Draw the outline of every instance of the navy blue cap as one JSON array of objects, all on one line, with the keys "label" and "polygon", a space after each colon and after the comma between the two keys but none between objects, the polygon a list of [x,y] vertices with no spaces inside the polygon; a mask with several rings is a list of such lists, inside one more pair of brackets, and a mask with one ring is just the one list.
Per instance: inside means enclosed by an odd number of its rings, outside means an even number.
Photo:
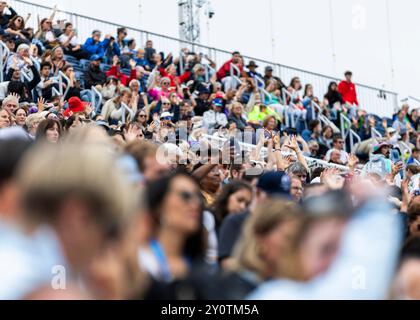
[{"label": "navy blue cap", "polygon": [[218,107],[222,107],[224,106],[223,101],[223,99],[219,98],[217,98],[213,100],[212,103],[214,105]]},{"label": "navy blue cap", "polygon": [[102,57],[99,55],[95,54],[90,57],[90,61],[95,61],[102,60]]},{"label": "navy blue cap", "polygon": [[279,195],[286,196],[290,195],[291,187],[291,180],[289,176],[284,172],[279,172],[272,171],[264,173],[260,178],[258,182],[257,187],[267,193],[271,196]]}]

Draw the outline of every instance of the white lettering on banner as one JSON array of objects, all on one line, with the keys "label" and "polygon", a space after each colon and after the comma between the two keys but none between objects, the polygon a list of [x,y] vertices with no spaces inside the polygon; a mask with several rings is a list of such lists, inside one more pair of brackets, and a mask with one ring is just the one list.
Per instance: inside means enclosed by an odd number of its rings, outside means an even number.
[{"label": "white lettering on banner", "polygon": [[359,4],[352,7],[352,28],[356,30],[365,30],[367,27],[367,10],[365,6]]},{"label": "white lettering on banner", "polygon": [[51,283],[51,287],[55,290],[66,290],[66,270],[64,266],[58,265],[52,268],[51,272],[53,275]]},{"label": "white lettering on banner", "polygon": [[360,266],[354,266],[352,270],[352,289],[355,290],[366,290],[366,271],[364,267]]}]

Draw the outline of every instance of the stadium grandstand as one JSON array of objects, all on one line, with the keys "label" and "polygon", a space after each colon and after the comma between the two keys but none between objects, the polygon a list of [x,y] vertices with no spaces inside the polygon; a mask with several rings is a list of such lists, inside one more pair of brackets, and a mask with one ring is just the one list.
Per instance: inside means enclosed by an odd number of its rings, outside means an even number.
[{"label": "stadium grandstand", "polygon": [[[14,266],[0,273],[0,299],[220,299],[387,299],[420,298],[407,282],[420,280],[412,269],[419,262],[419,195],[420,171],[419,100],[413,97],[402,99],[397,93],[353,82],[353,72],[345,69],[341,79],[248,56],[242,52],[229,52],[196,43],[64,11],[56,18],[58,10],[25,1],[0,2],[0,257]],[[363,265],[370,285],[361,291],[349,286],[343,275],[355,265]],[[60,267],[69,271],[64,290],[60,278]],[[51,280],[51,269],[58,278]]]}]

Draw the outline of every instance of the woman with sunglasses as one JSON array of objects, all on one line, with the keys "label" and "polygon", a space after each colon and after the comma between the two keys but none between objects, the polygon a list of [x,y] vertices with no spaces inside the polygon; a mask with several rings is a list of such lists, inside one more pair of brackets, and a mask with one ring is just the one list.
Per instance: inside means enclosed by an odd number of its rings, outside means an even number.
[{"label": "woman with sunglasses", "polygon": [[52,19],[48,18],[45,18],[41,20],[39,28],[37,32],[36,33],[34,38],[37,39],[43,43],[46,48],[51,49],[58,45],[60,43],[59,42],[55,36],[52,27]]},{"label": "woman with sunglasses", "polygon": [[141,109],[137,111],[133,121],[133,123],[139,126],[143,132],[146,132],[147,126],[148,117],[146,111],[143,109]]},{"label": "woman with sunglasses", "polygon": [[22,40],[26,40],[26,38],[23,34],[22,32],[25,28],[25,22],[23,17],[21,16],[14,16],[10,21],[7,27],[6,32],[8,34],[12,35],[16,37],[16,40],[20,38]]},{"label": "woman with sunglasses", "polygon": [[151,240],[147,246],[141,248],[139,252],[139,262],[142,268],[150,274],[156,281],[169,282],[187,277],[194,263],[202,261],[205,247],[204,242],[205,237],[202,220],[203,204],[197,182],[188,173],[177,171],[169,176],[159,179],[148,186],[145,197],[152,222],[153,230]]}]

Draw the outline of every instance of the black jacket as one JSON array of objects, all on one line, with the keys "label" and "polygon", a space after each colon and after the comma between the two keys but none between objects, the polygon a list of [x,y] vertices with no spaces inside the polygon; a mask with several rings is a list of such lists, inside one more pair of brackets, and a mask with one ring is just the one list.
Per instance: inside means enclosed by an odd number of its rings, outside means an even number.
[{"label": "black jacket", "polygon": [[4,29],[6,29],[8,24],[11,19],[17,15],[17,13],[13,8],[9,7],[9,9],[11,13],[10,15],[6,15],[0,14],[0,27]]},{"label": "black jacket", "polygon": [[90,65],[88,70],[86,71],[84,76],[85,82],[85,89],[89,89],[93,86],[99,85],[103,85],[106,81],[106,74],[99,68],[95,67],[92,65]]}]

